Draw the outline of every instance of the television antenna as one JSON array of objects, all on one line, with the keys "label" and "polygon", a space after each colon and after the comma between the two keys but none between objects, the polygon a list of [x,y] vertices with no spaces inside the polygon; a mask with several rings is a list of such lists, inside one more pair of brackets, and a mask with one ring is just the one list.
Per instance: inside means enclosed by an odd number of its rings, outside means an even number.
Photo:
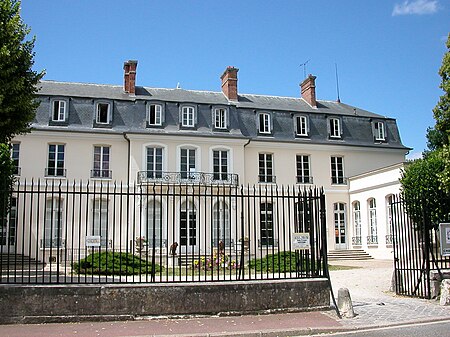
[{"label": "television antenna", "polygon": [[303,67],[304,77],[305,79],[306,77],[306,66],[310,60],[309,58],[307,61],[301,64],[300,63],[300,67]]}]

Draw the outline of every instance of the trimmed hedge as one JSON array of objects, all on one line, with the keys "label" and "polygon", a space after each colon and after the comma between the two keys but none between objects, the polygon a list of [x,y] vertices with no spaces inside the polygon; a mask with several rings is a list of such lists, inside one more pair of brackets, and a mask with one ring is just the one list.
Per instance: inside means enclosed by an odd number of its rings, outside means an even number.
[{"label": "trimmed hedge", "polygon": [[298,255],[294,252],[290,251],[283,251],[278,253],[266,255],[264,258],[258,259],[253,259],[249,261],[249,268],[255,270],[259,272],[294,272],[302,268],[300,264],[297,268],[297,259]]},{"label": "trimmed hedge", "polygon": [[[79,274],[106,275],[128,275],[151,274],[153,271],[152,264],[130,253],[108,252],[101,252],[92,254],[72,265],[74,271]],[[154,273],[158,273],[164,268],[157,264],[155,264]]]}]

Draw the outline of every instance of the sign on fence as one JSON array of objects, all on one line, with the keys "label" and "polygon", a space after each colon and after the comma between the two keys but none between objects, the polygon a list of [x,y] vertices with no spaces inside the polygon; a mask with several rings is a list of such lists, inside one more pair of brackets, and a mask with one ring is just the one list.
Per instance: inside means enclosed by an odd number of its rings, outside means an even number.
[{"label": "sign on fence", "polygon": [[101,237],[99,236],[86,236],[85,243],[86,241],[86,247],[100,247],[101,245]]},{"label": "sign on fence", "polygon": [[444,256],[450,256],[450,223],[440,223],[439,226],[440,237],[440,241],[441,255]]},{"label": "sign on fence", "polygon": [[311,248],[310,245],[310,238],[309,233],[292,233],[292,248],[295,250],[308,250]]}]

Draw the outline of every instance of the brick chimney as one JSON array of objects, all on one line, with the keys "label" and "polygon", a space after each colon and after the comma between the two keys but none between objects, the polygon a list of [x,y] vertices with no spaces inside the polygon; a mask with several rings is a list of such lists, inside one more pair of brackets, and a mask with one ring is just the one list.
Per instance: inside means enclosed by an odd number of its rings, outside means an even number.
[{"label": "brick chimney", "polygon": [[138,61],[134,60],[130,60],[125,62],[124,63],[124,91],[127,93],[134,95],[135,93],[136,71]]},{"label": "brick chimney", "polygon": [[238,81],[237,76],[239,69],[236,68],[231,66],[228,66],[224,72],[221,77],[222,83],[222,90],[225,96],[230,100],[236,101],[238,100],[238,96],[237,81]]},{"label": "brick chimney", "polygon": [[300,84],[301,88],[301,95],[304,100],[312,107],[317,108],[316,94],[315,91],[315,82],[316,76],[309,74],[307,78]]}]

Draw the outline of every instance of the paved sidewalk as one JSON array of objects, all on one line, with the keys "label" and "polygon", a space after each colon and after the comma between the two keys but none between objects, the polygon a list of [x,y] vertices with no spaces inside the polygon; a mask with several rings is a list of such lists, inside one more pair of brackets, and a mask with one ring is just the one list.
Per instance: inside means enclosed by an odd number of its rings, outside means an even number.
[{"label": "paved sidewalk", "polygon": [[354,309],[357,316],[351,319],[338,319],[333,310],[322,312],[309,312],[219,317],[171,318],[144,319],[135,321],[50,324],[7,325],[0,326],[0,337],[53,337],[68,336],[91,337],[129,337],[170,336],[182,337],[191,336],[200,337],[227,336],[256,337],[295,336],[316,334],[337,331],[343,331],[374,327],[405,324],[438,320],[450,320],[450,307],[441,307],[436,299],[431,301],[412,298],[400,297],[389,291],[392,269],[392,262],[371,260],[362,262],[332,261],[331,264],[346,265],[352,265],[358,269],[331,271],[331,280],[336,296],[339,288],[344,287],[348,288],[353,301]]}]

